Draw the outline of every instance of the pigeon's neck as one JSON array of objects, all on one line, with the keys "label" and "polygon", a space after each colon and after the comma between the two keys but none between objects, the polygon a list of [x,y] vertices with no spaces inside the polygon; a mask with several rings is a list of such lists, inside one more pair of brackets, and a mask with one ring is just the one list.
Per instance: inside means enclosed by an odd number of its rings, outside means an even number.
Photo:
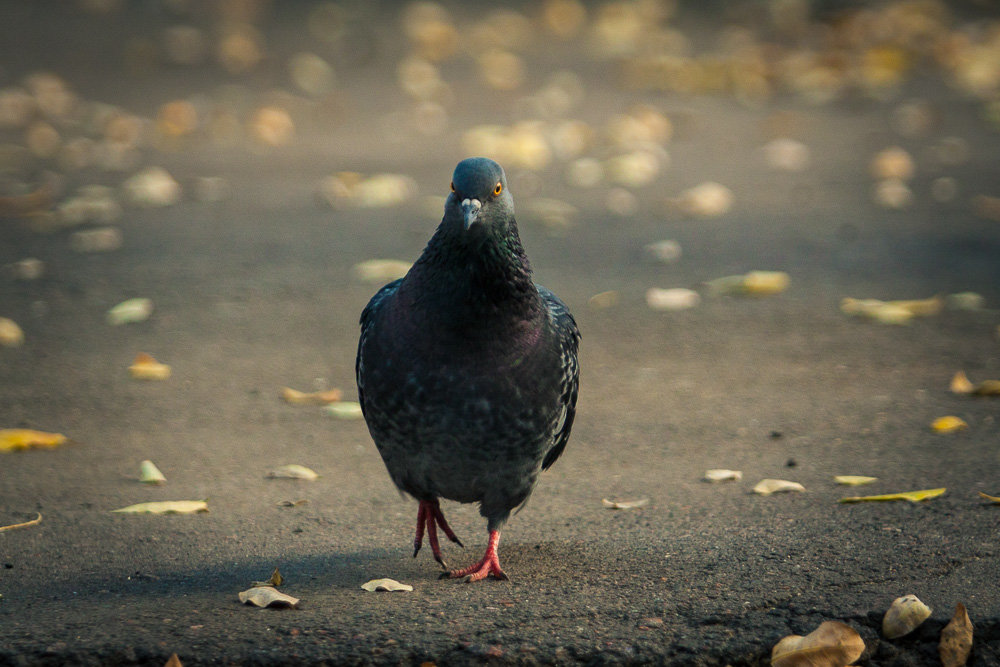
[{"label": "pigeon's neck", "polygon": [[431,239],[408,277],[403,293],[404,300],[414,309],[424,311],[428,316],[441,319],[441,324],[463,328],[514,326],[521,329],[528,323],[536,323],[544,312],[544,306],[533,282],[531,269],[515,226],[513,222],[502,236],[478,234],[474,231],[456,233],[454,228],[443,224]]}]

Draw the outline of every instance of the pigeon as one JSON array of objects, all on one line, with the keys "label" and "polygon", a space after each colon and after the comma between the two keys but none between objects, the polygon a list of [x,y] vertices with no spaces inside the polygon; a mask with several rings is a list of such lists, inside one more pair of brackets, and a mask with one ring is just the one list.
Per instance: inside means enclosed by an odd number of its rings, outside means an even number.
[{"label": "pigeon", "polygon": [[[441,578],[507,579],[498,558],[500,531],[512,512],[526,503],[542,471],[550,467],[564,451],[573,424],[579,384],[579,330],[566,305],[548,289],[533,282],[531,267],[520,240],[505,172],[497,162],[482,157],[465,159],[456,165],[442,220],[420,256],[404,277],[381,287],[363,310],[356,368],[359,401],[371,435],[395,486],[419,502],[413,556],[420,550],[425,530],[435,559],[445,570]],[[484,557],[467,568],[449,570],[441,554],[437,528],[454,543],[463,546],[444,518],[439,499],[478,504],[487,521],[488,541]]]}]

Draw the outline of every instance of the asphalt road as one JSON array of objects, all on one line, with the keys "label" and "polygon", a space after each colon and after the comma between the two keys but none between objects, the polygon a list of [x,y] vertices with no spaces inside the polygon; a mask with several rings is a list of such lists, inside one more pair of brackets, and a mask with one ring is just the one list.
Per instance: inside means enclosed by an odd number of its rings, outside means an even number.
[{"label": "asphalt road", "polygon": [[[976,494],[1000,494],[998,402],[950,393],[949,380],[961,368],[975,381],[1000,377],[1000,223],[975,213],[974,196],[1000,196],[1000,133],[984,119],[983,103],[953,90],[938,70],[916,68],[889,101],[856,95],[818,106],[788,94],[749,108],[724,95],[683,96],[622,88],[619,68],[569,44],[525,50],[530,67],[522,92],[536,89],[551,71],[569,67],[580,74],[585,96],[569,114],[597,128],[637,103],[651,104],[674,122],[669,164],[651,184],[633,188],[636,212],[619,217],[604,206],[611,187],[568,184],[559,160],[540,170],[509,169],[522,235],[538,279],[571,306],[583,333],[577,424],[567,450],[505,530],[500,553],[511,582],[443,582],[429,553],[410,558],[416,503],[397,494],[361,421],[336,420],[318,408],[287,405],[279,388],[340,387],[351,401],[358,314],[377,286],[354,279],[351,266],[371,258],[415,259],[440,217],[429,196],[444,196],[468,127],[517,119],[521,94],[490,90],[473,80],[467,56],[441,68],[455,89],[444,132],[425,136],[406,121],[412,105],[396,85],[396,63],[405,51],[395,4],[361,11],[350,38],[326,49],[304,34],[308,3],[280,6],[257,20],[269,50],[258,70],[236,77],[216,66],[136,65],[122,54],[173,22],[213,25],[209,15],[184,16],[136,2],[108,15],[91,15],[69,4],[0,3],[0,83],[10,87],[38,68],[53,71],[79,96],[151,119],[170,100],[193,99],[199,111],[236,94],[249,107],[273,98],[291,108],[297,131],[283,146],[259,148],[246,136],[220,145],[201,130],[169,147],[141,146],[139,164],[127,172],[59,169],[45,159],[4,169],[29,181],[48,168],[63,173],[62,202],[81,184],[118,185],[141,166],[164,166],[184,189],[179,203],[155,209],[123,202],[120,250],[77,253],[71,229],[39,234],[35,218],[0,218],[0,266],[35,256],[47,267],[37,281],[0,277],[0,314],[22,325],[24,345],[0,349],[0,427],[63,432],[72,442],[56,449],[0,453],[0,526],[44,517],[38,525],[0,533],[0,665],[161,665],[175,651],[185,665],[416,664],[764,664],[781,636],[808,633],[826,619],[848,622],[867,642],[862,665],[937,665],[937,641],[957,602],[966,605],[977,633],[970,665],[1000,665],[999,508]],[[317,200],[319,182],[339,171],[400,173],[415,179],[417,194],[398,207],[334,209]],[[840,298],[912,299],[967,291],[983,295],[984,309],[952,310],[895,327],[845,316]],[[317,49],[338,66],[335,101],[311,106],[273,92],[289,86],[284,59],[300,49]],[[916,159],[912,205],[896,211],[872,202],[871,156],[888,145],[903,145]],[[764,298],[707,297],[704,281],[757,269],[786,271],[792,280],[784,293]],[[719,218],[693,219],[663,202],[702,181],[718,181],[733,191],[733,208]],[[768,169],[761,153],[778,118],[812,151],[809,167],[793,173]],[[904,639],[882,639],[880,619],[894,598],[913,593],[934,609],[930,619]],[[445,515],[468,548],[444,547],[453,566],[478,558],[487,534],[475,507],[444,503]],[[238,603],[237,594],[278,566],[300,609],[257,609]],[[141,501],[206,499],[210,513],[174,516],[112,514],[110,510]],[[706,297],[695,309],[654,312],[643,296],[653,287],[695,287]],[[539,196],[574,204],[573,226],[556,235],[528,213]],[[134,296],[153,299],[154,313],[142,322],[112,328],[104,319],[109,307]],[[838,504],[843,496],[941,487],[945,495],[922,502]],[[899,135],[894,109],[912,99],[933,111],[934,123],[920,134]],[[172,365],[168,381],[138,382],[126,370],[140,350]],[[947,136],[964,139],[968,159],[944,167],[929,158]],[[763,497],[751,491],[763,477],[798,481],[807,491]],[[314,482],[265,479],[267,471],[292,462],[320,473]],[[646,243],[676,239],[684,254],[669,265],[648,256]],[[219,202],[194,195],[201,177],[222,177],[231,193]],[[359,585],[383,576],[413,585],[410,593],[367,593]],[[169,480],[156,488],[135,481],[140,460],[153,459]],[[718,17],[683,13],[676,20],[697,41]],[[928,424],[942,415],[960,415],[969,428],[954,434],[934,433]],[[741,469],[743,480],[712,485],[700,480],[708,468]],[[875,475],[880,481],[857,490],[833,484],[839,474]],[[931,197],[932,182],[951,176],[958,192],[950,202]],[[608,510],[603,499],[650,501],[638,510]],[[595,309],[590,296],[617,290],[617,305]],[[6,129],[4,142],[23,143],[23,129]],[[472,22],[467,9],[452,8],[457,21]]]}]

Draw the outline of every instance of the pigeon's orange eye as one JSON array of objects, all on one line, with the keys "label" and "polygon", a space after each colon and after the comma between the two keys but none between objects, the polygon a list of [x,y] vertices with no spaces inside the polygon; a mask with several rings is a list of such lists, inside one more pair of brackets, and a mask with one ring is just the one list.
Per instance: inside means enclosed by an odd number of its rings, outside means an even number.
[{"label": "pigeon's orange eye", "polygon": [[502,183],[498,182],[495,187],[493,191],[494,196],[501,194],[503,188],[502,187]]},{"label": "pigeon's orange eye", "polygon": [[456,190],[453,181],[450,185],[451,192],[456,192]]}]

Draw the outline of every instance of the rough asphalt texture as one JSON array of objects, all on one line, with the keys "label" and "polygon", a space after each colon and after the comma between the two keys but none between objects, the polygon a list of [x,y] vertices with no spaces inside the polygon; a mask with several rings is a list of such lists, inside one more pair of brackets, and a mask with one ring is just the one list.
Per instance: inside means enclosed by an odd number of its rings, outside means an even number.
[{"label": "rough asphalt texture", "polygon": [[[125,210],[122,249],[110,254],[74,254],[65,235],[37,235],[17,221],[0,220],[0,265],[34,255],[47,263],[47,276],[30,284],[0,279],[0,314],[19,321],[28,336],[23,348],[0,348],[0,426],[60,431],[75,442],[57,450],[0,454],[0,525],[45,517],[38,526],[0,534],[0,665],[161,664],[176,651],[184,664],[764,664],[778,639],[838,619],[858,629],[868,646],[861,665],[936,665],[938,637],[958,601],[966,604],[977,632],[971,665],[1000,665],[999,509],[976,496],[1000,493],[998,402],[950,394],[949,377],[962,367],[975,379],[1000,378],[1000,224],[972,215],[969,197],[997,193],[1000,137],[979,118],[979,107],[953,93],[936,76],[914,76],[902,96],[930,99],[941,118],[930,137],[902,140],[890,128],[891,104],[856,99],[815,108],[789,99],[751,110],[719,97],[682,98],[626,92],[615,86],[615,66],[581,62],[588,104],[578,115],[595,124],[639,101],[652,102],[677,120],[670,170],[638,194],[637,215],[621,219],[603,210],[604,190],[574,191],[557,167],[510,184],[519,202],[534,194],[577,202],[581,211],[570,234],[554,238],[522,212],[518,222],[538,279],[568,302],[582,329],[582,386],[573,440],[504,533],[504,564],[511,582],[443,582],[429,553],[410,559],[414,502],[397,494],[361,421],[344,421],[278,400],[281,385],[310,389],[316,377],[351,394],[358,315],[374,288],[351,279],[351,265],[372,257],[415,258],[440,217],[430,210],[402,221],[396,209],[332,210],[314,201],[318,180],[336,170],[393,171],[416,177],[421,195],[444,195],[465,126],[510,120],[511,97],[467,83],[444,136],[403,135],[388,143],[382,115],[407,108],[392,79],[400,47],[395,6],[387,6],[373,59],[337,69],[350,103],[337,121],[303,123],[291,146],[264,152],[196,144],[176,152],[148,151],[143,164],[162,164],[186,187],[198,176],[224,176],[233,186],[229,201]],[[152,117],[162,102],[214,91],[230,78],[214,70],[161,69],[136,77],[121,62],[121,34],[155,35],[163,18],[135,7],[111,17],[92,17],[67,4],[0,4],[0,62],[5,86],[42,67],[58,72],[81,95]],[[926,194],[932,174],[917,172],[915,206],[899,213],[872,204],[867,164],[877,149],[899,142],[916,154],[947,134],[966,138],[971,160],[950,170],[961,190],[954,204],[937,204]],[[764,299],[712,298],[688,312],[652,312],[643,301],[646,288],[682,286],[753,269],[781,269],[793,276],[787,293]],[[895,328],[847,318],[838,311],[840,297],[913,298],[970,290],[983,294],[991,311],[951,312]],[[776,108],[800,115],[799,137],[813,149],[810,169],[793,175],[768,171],[762,163],[763,125]],[[734,210],[718,220],[697,221],[663,214],[662,198],[705,180],[721,181],[735,192]],[[268,37],[277,62],[243,82],[256,94],[286,84],[282,59],[302,48],[303,8],[273,12]],[[836,474],[875,475],[881,480],[861,493],[947,487],[947,495],[924,503],[837,504],[856,490],[833,485]],[[910,637],[882,640],[880,618],[893,599],[910,592],[934,608],[933,616]],[[238,604],[236,594],[277,566],[287,579],[282,589],[303,600],[299,610],[260,610]],[[459,562],[480,551],[486,539],[476,507],[445,503],[445,512],[470,554],[446,544],[445,557]],[[209,498],[211,513],[192,516],[128,516],[108,512],[136,501]],[[135,295],[153,298],[157,310],[148,322],[112,329],[103,320],[108,307]],[[148,351],[174,367],[170,381],[138,383],[124,371],[137,351]],[[749,490],[765,476],[801,481],[806,493],[761,498]],[[665,237],[679,240],[685,255],[670,266],[647,259],[642,246]],[[264,479],[265,472],[287,462],[311,466],[322,476],[314,483]],[[413,593],[367,594],[359,584],[384,576],[414,585]],[[170,480],[159,488],[135,482],[139,460],[152,458]],[[948,436],[931,433],[930,420],[947,413],[965,418],[968,430]],[[743,482],[711,485],[698,480],[714,466],[743,470]],[[618,289],[622,302],[606,311],[588,308],[589,296]],[[600,499],[651,499],[640,511],[607,511]],[[574,64],[569,51],[555,49],[538,73]],[[96,172],[73,178],[117,185],[123,176]]]}]

